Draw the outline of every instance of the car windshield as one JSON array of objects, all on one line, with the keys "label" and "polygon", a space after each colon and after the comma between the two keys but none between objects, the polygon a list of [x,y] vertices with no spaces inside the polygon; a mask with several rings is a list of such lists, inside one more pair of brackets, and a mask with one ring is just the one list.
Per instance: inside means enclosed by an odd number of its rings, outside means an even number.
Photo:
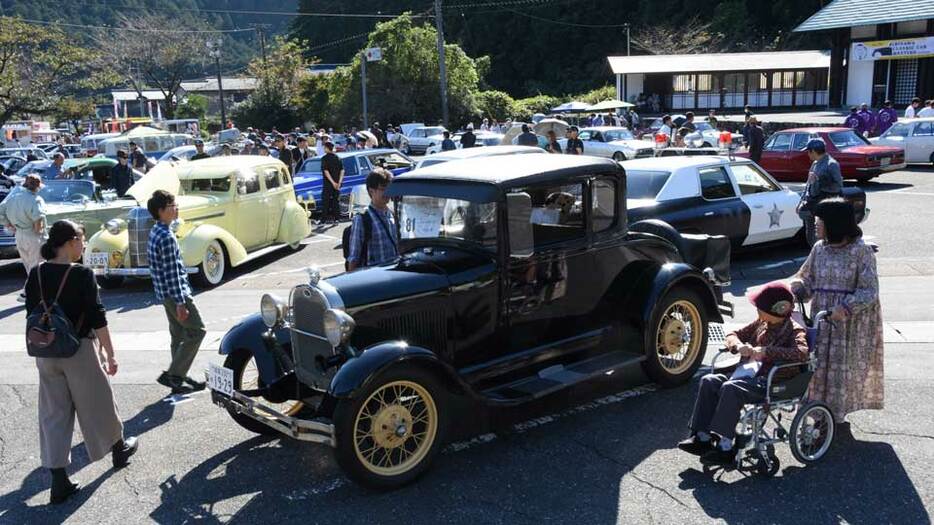
[{"label": "car windshield", "polygon": [[604,136],[607,141],[626,140],[630,140],[634,139],[634,138],[631,132],[627,130],[611,130],[604,132]]},{"label": "car windshield", "polygon": [[315,158],[305,161],[301,168],[299,172],[308,172],[321,173],[321,158]]},{"label": "car windshield", "polygon": [[47,202],[83,202],[89,200],[94,200],[94,185],[89,181],[46,181],[44,187],[40,190],[39,195]]},{"label": "car windshield", "polygon": [[496,251],[497,227],[496,204],[475,202],[453,198],[406,195],[396,198],[396,207],[401,239],[429,239],[438,238],[453,239],[470,242],[492,251]]},{"label": "car windshield", "polygon": [[196,150],[194,149],[190,149],[190,152],[188,147],[182,147],[180,148],[174,148],[170,150],[163,155],[159,158],[159,162],[165,162],[175,160],[189,160],[194,154]]},{"label": "car windshield", "polygon": [[695,126],[696,130],[701,132],[711,130],[713,130],[713,128],[709,123],[703,122],[695,122]]},{"label": "car windshield", "polygon": [[436,135],[440,135],[446,130],[442,127],[432,127],[428,128],[422,128],[415,136],[428,137]]},{"label": "car windshield", "polygon": [[370,155],[369,158],[372,164],[377,166],[381,165],[387,169],[407,168],[412,166],[412,161],[401,154],[397,152],[392,151],[374,155]]},{"label": "car windshield", "polygon": [[832,132],[828,134],[831,141],[838,149],[842,149],[851,147],[862,146],[870,144],[868,140],[860,136],[853,131],[847,130],[849,131]]},{"label": "car windshield", "polygon": [[479,138],[480,143],[486,146],[491,146],[500,145],[502,141],[502,136],[492,137],[488,136]]},{"label": "car windshield", "polygon": [[180,187],[183,194],[198,193],[228,193],[231,186],[231,178],[228,176],[222,176],[211,178],[200,178],[181,180]]},{"label": "car windshield", "polygon": [[670,172],[664,171],[630,170],[626,170],[626,177],[627,199],[655,199],[671,175]]},{"label": "car windshield", "polygon": [[418,168],[424,168],[443,163],[448,161],[444,159],[425,159],[419,164]]},{"label": "car windshield", "polygon": [[910,130],[910,125],[901,123],[895,123],[885,132],[880,136],[884,138],[891,137],[908,137]]},{"label": "car windshield", "polygon": [[22,166],[17,172],[17,176],[24,177],[27,175],[35,173],[42,174],[52,163],[52,161],[44,160],[42,161],[31,161]]}]

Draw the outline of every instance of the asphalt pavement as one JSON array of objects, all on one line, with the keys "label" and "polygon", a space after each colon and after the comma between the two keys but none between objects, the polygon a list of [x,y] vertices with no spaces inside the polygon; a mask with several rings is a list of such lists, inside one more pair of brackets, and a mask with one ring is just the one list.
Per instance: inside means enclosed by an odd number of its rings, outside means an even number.
[{"label": "asphalt pavement", "polygon": [[[804,466],[793,460],[786,446],[777,447],[783,470],[771,481],[732,472],[713,478],[691,457],[678,452],[674,444],[685,435],[697,383],[674,389],[658,389],[634,369],[551,397],[521,411],[497,411],[475,421],[444,450],[426,476],[413,485],[386,494],[366,491],[344,478],[326,446],[256,436],[240,428],[204,394],[173,401],[153,380],[167,363],[168,327],[146,281],[130,281],[121,289],[102,292],[122,368],[114,380],[116,397],[128,434],[141,435],[141,451],[126,470],[112,472],[107,461],[89,464],[77,431],[73,451],[73,479],[85,486],[77,498],[60,507],[48,507],[48,475],[39,468],[36,369],[24,352],[22,307],[14,301],[24,275],[16,261],[0,261],[0,518],[0,524],[51,523],[481,523],[929,523],[934,499],[934,405],[928,402],[934,395],[934,239],[925,226],[934,223],[934,170],[912,169],[885,175],[877,182],[865,184],[872,215],[864,226],[865,236],[880,245],[878,256],[885,323],[886,409],[852,414],[851,435],[838,436],[829,454],[819,464]],[[318,227],[299,253],[278,252],[234,270],[225,284],[195,297],[210,332],[195,367],[222,361],[215,352],[221,335],[241,317],[258,310],[261,294],[272,291],[285,295],[290,287],[305,281],[305,266],[316,264],[328,275],[342,271],[340,238],[343,225]],[[755,312],[742,295],[763,283],[792,275],[808,252],[799,246],[783,245],[734,256],[732,293],[738,313],[726,328],[750,319]]]}]

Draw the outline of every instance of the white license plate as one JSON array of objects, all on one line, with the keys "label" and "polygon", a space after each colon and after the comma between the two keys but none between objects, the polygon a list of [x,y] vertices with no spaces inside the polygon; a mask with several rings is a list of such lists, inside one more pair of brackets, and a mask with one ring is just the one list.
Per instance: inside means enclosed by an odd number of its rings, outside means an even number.
[{"label": "white license plate", "polygon": [[233,396],[234,389],[233,387],[234,379],[233,370],[216,364],[211,363],[206,370],[206,374],[207,384],[210,389],[223,394],[229,397]]},{"label": "white license plate", "polygon": [[109,254],[101,252],[95,252],[93,253],[86,254],[85,258],[86,260],[84,261],[86,265],[92,268],[107,268],[109,263]]},{"label": "white license plate", "polygon": [[880,159],[880,165],[882,166],[886,166],[890,165],[891,161],[891,158],[884,158]]}]

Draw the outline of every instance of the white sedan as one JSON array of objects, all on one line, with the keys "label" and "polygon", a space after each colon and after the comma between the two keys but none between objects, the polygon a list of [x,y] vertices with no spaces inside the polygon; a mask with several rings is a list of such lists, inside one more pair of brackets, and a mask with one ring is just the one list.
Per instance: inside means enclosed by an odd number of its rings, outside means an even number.
[{"label": "white sedan", "polygon": [[408,143],[403,153],[408,154],[416,154],[418,155],[425,154],[428,148],[440,144],[443,139],[443,133],[447,130],[443,127],[437,126],[414,128],[407,137]]},{"label": "white sedan", "polygon": [[[654,156],[654,145],[652,141],[636,139],[627,128],[620,127],[601,126],[580,129],[579,138],[583,142],[585,155],[605,157],[620,161]],[[562,139],[558,141],[564,151],[567,145],[567,139]]]},{"label": "white sedan", "polygon": [[928,117],[895,122],[888,130],[879,137],[870,139],[874,145],[899,147],[904,149],[906,162],[910,164],[921,164],[934,163],[934,118]]},{"label": "white sedan", "polygon": [[[476,137],[475,146],[473,147],[479,147],[501,145],[504,135],[499,133],[487,132],[480,131],[482,132],[475,132]],[[439,143],[429,146],[424,155],[433,155],[442,151],[440,141]],[[452,138],[458,150],[462,148],[461,140],[462,133],[457,133]]]}]

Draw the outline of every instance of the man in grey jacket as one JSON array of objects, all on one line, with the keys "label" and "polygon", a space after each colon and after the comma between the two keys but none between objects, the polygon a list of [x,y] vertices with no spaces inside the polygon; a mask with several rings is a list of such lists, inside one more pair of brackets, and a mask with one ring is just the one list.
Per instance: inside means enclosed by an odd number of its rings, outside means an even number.
[{"label": "man in grey jacket", "polygon": [[[45,240],[45,227],[46,211],[44,199],[37,194],[43,185],[39,175],[31,174],[26,176],[21,187],[14,188],[7,197],[0,205],[0,224],[15,232],[16,247],[26,271],[27,276],[32,268],[39,264],[41,260],[40,249]],[[21,293],[18,298],[18,302],[25,302],[25,293]]]},{"label": "man in grey jacket", "polygon": [[826,146],[822,139],[811,139],[807,144],[806,148],[809,158],[813,161],[808,176],[806,188],[798,207],[798,213],[804,222],[807,241],[811,246],[817,241],[813,211],[818,203],[825,199],[838,196],[842,193],[843,183],[840,167],[838,162],[826,153]]}]

